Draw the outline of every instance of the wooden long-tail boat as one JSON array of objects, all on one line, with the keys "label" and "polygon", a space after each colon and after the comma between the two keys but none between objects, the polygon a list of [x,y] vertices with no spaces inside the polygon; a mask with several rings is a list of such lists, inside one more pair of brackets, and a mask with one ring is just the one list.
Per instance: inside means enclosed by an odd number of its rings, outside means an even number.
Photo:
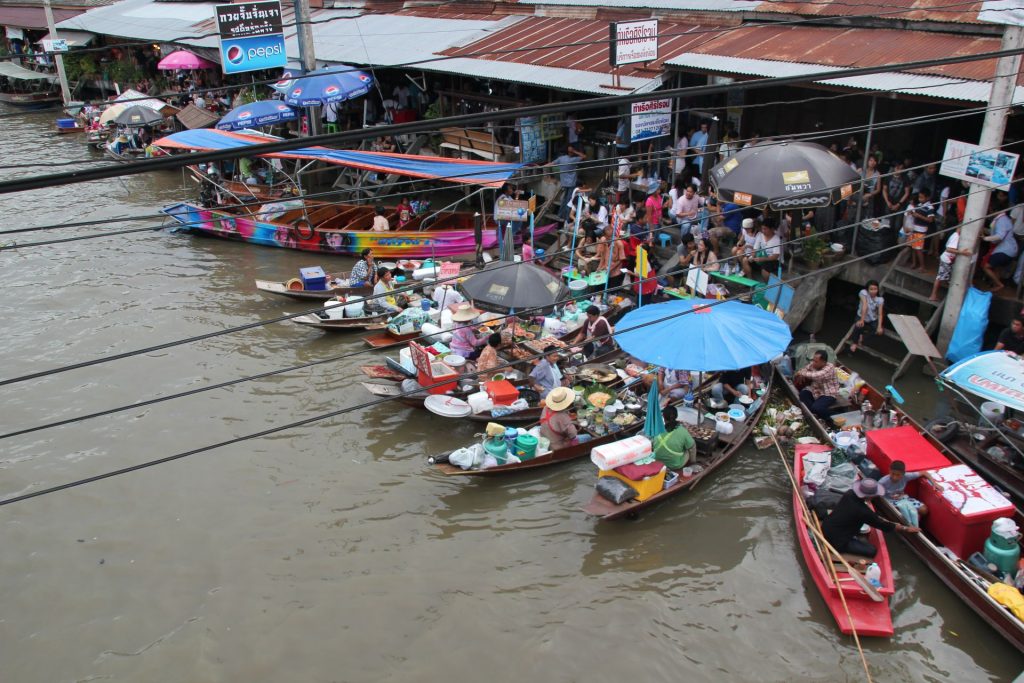
[{"label": "wooden long-tail boat", "polygon": [[[772,384],[770,369],[766,367],[762,371],[762,377],[767,377],[767,383],[759,406],[741,423],[735,425],[732,434],[719,436],[709,455],[702,457],[698,455],[697,459],[688,465],[700,465],[702,470],[685,477],[682,471],[677,472],[678,478],[675,483],[642,501],[635,499],[619,504],[609,501],[595,491],[589,503],[583,507],[584,511],[605,521],[635,516],[643,509],[654,505],[666,499],[691,489],[725,464],[746,440],[750,436],[766,407]],[[706,419],[701,426],[709,426]]]},{"label": "wooden long-tail boat", "polygon": [[[816,587],[842,633],[849,635],[855,632],[861,636],[891,637],[894,632],[889,601],[894,589],[891,561],[883,532],[871,528],[868,541],[879,550],[873,560],[881,569],[880,584],[875,594],[881,598],[877,601],[857,583],[842,564],[838,564],[810,530],[817,521],[807,516],[812,514],[800,498],[801,492],[795,488],[792,492],[793,511],[798,544],[806,567]],[[803,454],[810,452],[832,450],[828,445],[799,445],[795,450],[793,469],[794,479],[798,483],[803,480]],[[833,564],[835,573],[828,567],[826,561]]]},{"label": "wooden long-tail boat", "polygon": [[[1024,652],[1024,622],[987,593],[992,579],[983,575],[966,562],[966,558],[958,557],[938,542],[928,526],[928,516],[922,520],[923,531],[917,534],[901,533],[899,537],[917,557],[969,607],[1020,651]],[[779,382],[795,404],[800,406],[809,426],[824,443],[830,443],[827,429],[799,400],[798,391],[790,379],[777,370]],[[957,453],[942,443],[897,406],[891,409],[896,411],[899,423],[912,425],[953,464],[966,464]],[[891,521],[906,524],[904,517],[886,499],[878,499],[878,513]],[[866,383],[867,393],[866,398],[875,406],[880,406],[886,396]],[[1013,514],[1013,519],[1019,527],[1024,528],[1024,516],[1017,507]]]}]

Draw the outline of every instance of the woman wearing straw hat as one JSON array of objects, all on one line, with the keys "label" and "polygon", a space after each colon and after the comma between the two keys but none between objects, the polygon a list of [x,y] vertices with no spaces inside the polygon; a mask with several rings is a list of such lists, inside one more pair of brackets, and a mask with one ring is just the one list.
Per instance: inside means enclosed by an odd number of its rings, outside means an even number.
[{"label": "woman wearing straw hat", "polygon": [[540,421],[540,435],[550,441],[550,449],[554,451],[589,439],[589,435],[579,435],[575,424],[566,410],[575,402],[575,392],[567,387],[556,387],[550,391],[544,401],[544,408]]},{"label": "woman wearing straw hat", "polygon": [[474,359],[481,353],[479,348],[486,343],[489,335],[485,334],[477,335],[472,326],[467,324],[480,316],[481,312],[468,303],[461,303],[452,317],[452,321],[456,324],[449,347],[452,352],[467,359]]}]

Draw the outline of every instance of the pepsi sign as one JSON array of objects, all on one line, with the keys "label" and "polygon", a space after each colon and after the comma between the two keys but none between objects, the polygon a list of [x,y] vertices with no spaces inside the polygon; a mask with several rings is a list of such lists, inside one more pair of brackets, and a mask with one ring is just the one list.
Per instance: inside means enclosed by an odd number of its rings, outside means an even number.
[{"label": "pepsi sign", "polygon": [[287,60],[281,17],[281,6],[278,0],[240,4],[218,5],[215,10],[218,24],[223,73],[229,74],[285,67]]}]

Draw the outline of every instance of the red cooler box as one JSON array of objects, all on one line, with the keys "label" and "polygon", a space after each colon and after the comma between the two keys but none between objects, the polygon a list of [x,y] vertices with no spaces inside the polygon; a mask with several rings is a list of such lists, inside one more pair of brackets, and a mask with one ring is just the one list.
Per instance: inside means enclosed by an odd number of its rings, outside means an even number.
[{"label": "red cooler box", "polygon": [[966,465],[954,465],[931,472],[936,484],[923,478],[919,482],[919,499],[928,506],[929,512],[922,520],[922,524],[936,539],[963,559],[983,549],[984,544],[990,533],[992,521],[1000,517],[1012,517],[1014,512],[1013,504]]},{"label": "red cooler box", "polygon": [[509,406],[518,398],[519,394],[518,390],[512,383],[507,380],[500,380],[485,383],[485,390],[495,405]]},{"label": "red cooler box", "polygon": [[[431,372],[431,376],[427,376],[421,372],[417,374],[417,380],[422,386],[427,387],[427,393],[435,395],[457,390],[458,384],[459,372],[442,362],[438,361],[434,361],[430,363]],[[430,386],[435,384],[439,386]]]},{"label": "red cooler box", "polygon": [[884,475],[889,473],[891,462],[895,460],[902,460],[905,464],[908,472],[922,471],[948,467],[952,463],[919,432],[916,427],[906,425],[898,427],[874,430],[866,432],[867,448],[867,456],[879,469]]}]

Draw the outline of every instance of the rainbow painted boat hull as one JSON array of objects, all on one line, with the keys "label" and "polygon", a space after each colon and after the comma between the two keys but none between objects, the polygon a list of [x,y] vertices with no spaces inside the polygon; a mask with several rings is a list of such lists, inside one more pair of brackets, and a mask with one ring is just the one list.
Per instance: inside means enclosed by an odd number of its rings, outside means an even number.
[{"label": "rainbow painted boat hull", "polygon": [[[188,203],[178,203],[163,208],[161,212],[178,222],[185,230],[198,234],[267,246],[338,255],[356,256],[365,248],[371,248],[376,259],[451,257],[476,253],[474,230],[470,227],[435,227],[419,230],[394,230],[387,232],[353,229],[321,229],[260,220],[218,209],[210,209]],[[492,228],[482,230],[483,248],[489,249],[497,246],[496,230]],[[536,227],[533,236],[538,237],[554,230],[556,224]]]}]

